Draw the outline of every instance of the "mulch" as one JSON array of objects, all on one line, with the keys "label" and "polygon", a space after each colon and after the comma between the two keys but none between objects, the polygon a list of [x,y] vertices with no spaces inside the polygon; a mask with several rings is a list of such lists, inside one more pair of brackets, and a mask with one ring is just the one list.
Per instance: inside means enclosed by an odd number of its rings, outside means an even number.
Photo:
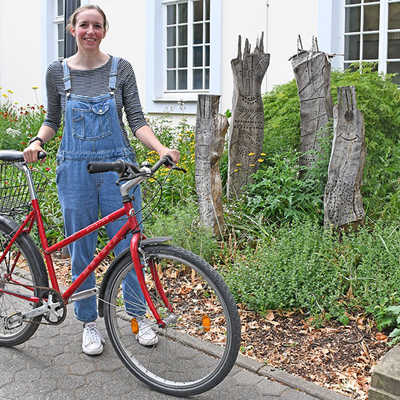
[{"label": "mulch", "polygon": [[361,315],[357,316],[349,316],[349,324],[344,326],[335,321],[325,322],[323,327],[317,328],[313,324],[313,320],[299,313],[269,311],[265,317],[261,317],[254,313],[246,310],[244,306],[239,305],[242,324],[242,353],[266,364],[281,369],[324,387],[355,399],[367,399],[372,367],[390,348],[387,343],[388,339],[384,333],[378,332],[373,321]]}]

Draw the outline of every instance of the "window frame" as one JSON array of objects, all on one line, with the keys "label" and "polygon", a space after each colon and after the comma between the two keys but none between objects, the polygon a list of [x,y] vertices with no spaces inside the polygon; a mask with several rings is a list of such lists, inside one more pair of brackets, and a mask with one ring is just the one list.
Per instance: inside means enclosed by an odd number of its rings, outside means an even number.
[{"label": "window frame", "polygon": [[[146,97],[145,112],[152,113],[195,114],[198,94],[221,94],[222,78],[222,0],[210,0],[210,7],[210,50],[210,74],[209,89],[187,90],[166,90],[166,64],[167,60],[166,51],[166,36],[164,33],[166,26],[166,5],[179,3],[179,0],[149,0],[146,2],[147,10],[147,21],[146,44],[148,50],[146,56],[147,73],[146,76],[146,91],[148,94]],[[188,53],[188,58],[192,57],[191,50]]]},{"label": "window frame", "polygon": [[[346,34],[345,30],[346,4],[345,0],[319,0],[319,8],[318,35],[320,47],[322,50],[335,55],[332,61],[333,68],[344,71],[345,41]],[[378,0],[372,3],[367,4],[380,4],[379,29],[378,60],[378,73],[387,74],[387,64],[388,60],[393,61],[400,61],[400,59],[392,60],[388,58],[388,33],[392,31],[388,29],[389,3],[399,3],[399,0]],[[362,0],[360,4],[365,2]]]},{"label": "window frame", "polygon": [[[198,0],[163,0],[163,27],[164,41],[163,50],[164,84],[164,93],[208,93],[209,89],[210,71],[210,56],[207,63],[207,46],[209,53],[211,43],[206,41],[206,32],[204,28],[206,24],[210,25],[211,21],[211,14],[208,20],[204,14],[205,10],[205,2],[203,5],[203,18],[198,21],[194,21],[194,2]],[[177,19],[175,23],[168,25],[168,6],[175,6],[179,7],[180,4],[187,4],[187,17],[186,24],[178,21],[179,10],[175,10]],[[175,82],[175,89],[168,89],[168,71],[175,71],[179,74],[180,70],[187,70],[186,89],[180,89],[178,75],[176,75]],[[172,27],[178,27],[176,38],[176,42],[174,46],[169,46],[167,42],[168,38],[167,30]],[[202,39],[202,43],[195,43],[193,39],[194,33],[194,25],[203,25]],[[193,57],[194,55],[194,48],[199,48],[202,47],[202,65],[198,66],[194,65]],[[202,70],[202,77],[201,88],[195,89],[193,76],[195,70]],[[179,44],[179,27],[185,24],[187,27],[186,44]],[[186,47],[187,53],[186,57],[187,65],[181,67],[179,64],[179,49]],[[175,67],[168,67],[168,50],[176,49],[175,59],[176,63]],[[208,86],[206,75],[208,70]]]}]

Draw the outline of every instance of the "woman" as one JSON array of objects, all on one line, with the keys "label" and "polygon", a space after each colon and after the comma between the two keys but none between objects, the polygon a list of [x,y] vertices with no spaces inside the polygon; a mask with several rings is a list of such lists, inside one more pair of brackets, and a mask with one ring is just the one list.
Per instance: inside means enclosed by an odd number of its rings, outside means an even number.
[{"label": "woman", "polygon": [[[79,230],[98,219],[98,214],[106,215],[122,206],[119,190],[115,184],[116,174],[112,172],[92,175],[88,174],[86,167],[88,162],[93,160],[112,161],[119,159],[135,162],[135,155],[129,144],[122,119],[122,109],[124,108],[130,128],[137,138],[150,149],[157,151],[160,157],[169,154],[176,163],[179,159],[179,152],[162,145],[146,123],[142,112],[134,73],[130,64],[125,60],[110,56],[100,50],[100,45],[107,32],[108,24],[105,14],[98,6],[88,5],[79,8],[71,15],[67,29],[76,39],[78,52],[62,62],[53,62],[48,68],[46,80],[48,104],[47,116],[36,137],[32,139],[24,152],[26,162],[36,162],[38,153],[43,150],[43,145],[53,137],[59,128],[62,114],[64,121],[64,129],[61,144],[57,154],[57,188],[64,219],[65,232],[67,236]],[[96,296],[75,302],[74,306],[76,318],[83,322],[82,351],[89,355],[97,355],[102,353],[104,340],[96,326],[97,313]],[[125,299],[127,312],[138,317],[139,331],[137,338],[140,344],[147,346],[157,344],[158,338],[144,317],[144,308],[140,309],[136,304],[145,304],[135,273],[125,279],[125,284],[137,288],[137,299]],[[73,281],[93,258],[97,240],[97,233],[95,232],[69,246],[72,268]],[[134,205],[139,223],[141,223],[141,189],[137,187],[134,193],[135,198]],[[117,221],[107,226],[107,235],[112,238],[125,221]],[[80,291],[95,287],[95,278],[93,273],[81,286]],[[115,248],[116,255],[129,246],[129,237]]]}]

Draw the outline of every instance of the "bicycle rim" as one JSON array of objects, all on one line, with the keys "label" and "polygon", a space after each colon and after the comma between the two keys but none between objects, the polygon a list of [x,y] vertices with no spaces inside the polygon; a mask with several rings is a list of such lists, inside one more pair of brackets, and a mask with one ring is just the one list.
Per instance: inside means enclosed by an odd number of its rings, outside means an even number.
[{"label": "bicycle rim", "polygon": [[[150,311],[146,310],[146,317],[151,323],[152,328],[157,334],[159,343],[150,347],[145,347],[139,344],[136,331],[132,329],[136,318],[132,313],[132,305],[125,302],[123,296],[122,282],[133,267],[128,258],[117,267],[107,286],[105,298],[105,314],[107,330],[116,352],[131,372],[158,391],[179,396],[198,394],[214,387],[229,373],[236,359],[240,343],[240,322],[234,301],[228,289],[220,277],[205,261],[185,250],[162,245],[145,248],[147,263],[154,266],[158,272],[160,280],[176,319],[164,328],[159,328]],[[146,282],[154,303],[163,320],[171,318],[171,314],[158,293],[150,273],[145,273]],[[135,293],[134,307],[146,309]]]},{"label": "bicycle rim", "polygon": [[[22,239],[14,243],[4,260],[0,264],[0,288],[24,296],[33,296],[37,294],[37,290],[33,290],[33,286],[42,284],[34,271],[34,266],[35,260],[31,250],[24,240]],[[6,323],[8,317],[14,314],[29,312],[35,305],[28,301],[14,296],[0,293],[0,345],[9,346],[20,344],[30,338],[37,329],[41,318],[37,317],[31,322],[25,322],[21,325],[11,329]],[[1,224],[0,227],[0,255],[9,241],[8,234],[8,229]]]}]

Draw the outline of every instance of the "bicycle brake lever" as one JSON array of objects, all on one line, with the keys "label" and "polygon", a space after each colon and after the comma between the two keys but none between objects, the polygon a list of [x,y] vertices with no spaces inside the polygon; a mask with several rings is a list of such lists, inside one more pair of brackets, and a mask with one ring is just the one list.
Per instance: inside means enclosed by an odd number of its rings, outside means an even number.
[{"label": "bicycle brake lever", "polygon": [[183,168],[175,166],[174,167],[173,165],[172,170],[182,171],[180,172],[187,173],[187,170]]}]

